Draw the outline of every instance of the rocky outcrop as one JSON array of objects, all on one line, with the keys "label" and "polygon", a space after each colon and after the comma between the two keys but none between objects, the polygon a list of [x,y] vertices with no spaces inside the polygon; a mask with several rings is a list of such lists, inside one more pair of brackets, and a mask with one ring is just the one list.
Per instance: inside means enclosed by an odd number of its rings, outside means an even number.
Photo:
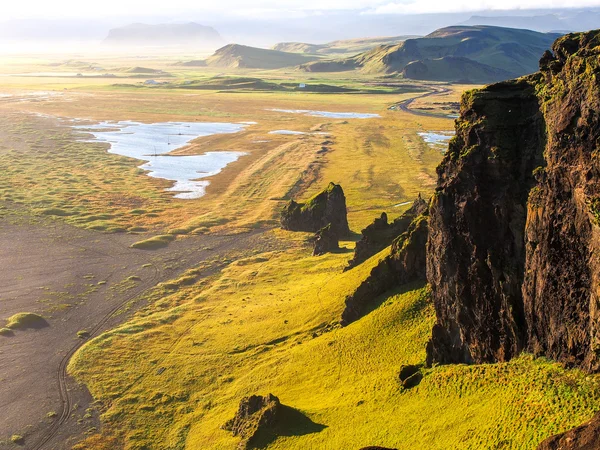
[{"label": "rocky outcrop", "polygon": [[410,389],[416,386],[420,383],[423,378],[423,374],[421,372],[419,367],[414,365],[403,365],[400,370],[398,376],[400,382],[404,389]]},{"label": "rocky outcrop", "polygon": [[340,249],[339,244],[339,240],[338,236],[335,231],[332,230],[331,223],[317,232],[314,239],[314,243],[313,256],[319,256],[328,253],[337,251]]},{"label": "rocky outcrop", "polygon": [[597,147],[600,140],[600,87],[595,80],[600,73],[600,31],[565,35],[554,43],[552,53],[543,54],[540,73],[513,81],[496,84],[464,95],[454,137],[438,171],[438,185],[430,207],[430,228],[427,246],[427,278],[430,284],[437,318],[427,350],[427,363],[482,363],[508,360],[524,349],[591,371],[598,370],[598,309],[600,289],[599,245],[600,167]]},{"label": "rocky outcrop", "polygon": [[327,188],[310,199],[303,203],[298,203],[292,200],[285,206],[281,214],[281,224],[283,229],[294,231],[316,232],[330,224],[332,230],[340,237],[344,237],[350,234],[347,218],[347,213],[345,196],[341,186],[330,182]]},{"label": "rocky outcrop", "polygon": [[396,450],[398,449],[393,449],[384,447],[376,446],[367,446],[369,447],[364,447],[359,450]]},{"label": "rocky outcrop", "polygon": [[413,220],[406,231],[395,239],[392,244],[390,254],[379,262],[371,271],[370,275],[361,284],[354,293],[346,298],[345,306],[340,323],[344,326],[362,317],[373,304],[377,297],[394,287],[425,278],[426,256],[426,247],[428,232],[428,215],[421,215]]},{"label": "rocky outcrop", "polygon": [[540,95],[543,102],[548,144],[545,150],[545,164],[537,172],[538,183],[531,192],[528,204],[526,234],[526,261],[523,291],[528,337],[527,347],[531,352],[591,371],[599,371],[600,327],[600,229],[598,225],[600,199],[600,163],[598,149],[600,141],[600,87],[596,79],[600,72],[600,30],[588,33],[568,35],[558,40],[553,47],[554,60],[546,61]]},{"label": "rocky outcrop", "polygon": [[391,244],[394,239],[406,231],[413,220],[418,216],[427,211],[427,202],[421,198],[420,193],[418,197],[413,203],[412,206],[399,217],[389,224],[387,215],[384,211],[380,217],[375,219],[374,222],[361,231],[362,237],[356,244],[353,258],[349,262],[346,270],[353,268],[384,249]]},{"label": "rocky outcrop", "polygon": [[598,450],[600,447],[600,413],[597,413],[590,421],[569,431],[551,437],[543,441],[537,448],[537,450]]},{"label": "rocky outcrop", "polygon": [[271,394],[266,396],[254,395],[248,397],[244,397],[240,402],[238,410],[235,416],[223,425],[223,429],[230,431],[236,436],[242,437],[237,449],[249,449],[254,448],[254,444],[258,434],[266,429],[272,429],[277,422],[282,410],[282,406],[278,398]]}]

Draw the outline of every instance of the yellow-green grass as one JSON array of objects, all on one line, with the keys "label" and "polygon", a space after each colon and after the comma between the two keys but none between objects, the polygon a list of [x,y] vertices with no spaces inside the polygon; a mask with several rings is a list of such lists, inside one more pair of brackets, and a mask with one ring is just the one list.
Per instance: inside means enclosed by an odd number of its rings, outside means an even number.
[{"label": "yellow-green grass", "polygon": [[68,371],[89,387],[94,397],[104,405],[102,433],[85,441],[80,448],[142,447],[234,449],[239,440],[220,428],[235,413],[239,400],[245,395],[272,393],[313,422],[307,434],[298,433],[298,426],[280,424],[281,436],[261,443],[272,449],[328,449],[353,448],[374,444],[402,448],[533,448],[544,437],[576,425],[593,415],[600,397],[599,381],[576,370],[565,370],[555,363],[525,355],[509,363],[471,366],[461,365],[423,369],[425,377],[418,387],[405,391],[396,378],[401,364],[422,364],[435,315],[425,286],[414,283],[380,298],[382,304],[364,318],[343,329],[337,326],[345,295],[351,292],[387,250],[349,272],[340,273],[348,255],[308,256],[308,249],[296,249],[260,255],[236,262],[204,284],[179,284],[176,293],[159,286],[149,307],[137,314],[133,320],[87,343],[73,358]]},{"label": "yellow-green grass", "polygon": [[5,327],[10,330],[19,330],[29,328],[35,328],[40,327],[47,326],[46,320],[41,316],[37,314],[28,312],[24,312],[15,314],[7,319]]},{"label": "yellow-green grass", "polygon": [[136,242],[131,245],[132,248],[147,250],[151,250],[166,247],[171,241],[175,240],[175,236],[171,235],[159,235],[148,239]]},{"label": "yellow-green grass", "polygon": [[[23,109],[66,117],[89,117],[98,120],[131,120],[154,121],[183,120],[236,121],[253,120],[259,122],[241,133],[208,137],[189,147],[187,153],[224,149],[249,152],[250,156],[242,158],[212,179],[206,198],[190,201],[172,199],[172,194],[164,191],[170,182],[149,177],[137,167],[141,162],[107,153],[106,144],[78,142],[80,135],[44,119],[15,113],[5,115],[0,123],[5,139],[0,144],[0,162],[6,169],[0,189],[0,199],[26,206],[35,212],[57,218],[81,227],[108,232],[170,231],[174,234],[203,233],[216,226],[253,226],[275,222],[284,197],[296,183],[316,190],[330,181],[340,182],[347,189],[351,208],[353,227],[358,229],[369,222],[377,211],[431,189],[434,168],[441,158],[439,152],[429,150],[415,133],[422,130],[451,128],[451,120],[420,118],[386,110],[388,105],[411,95],[334,95],[291,93],[220,93],[211,91],[192,94],[175,90],[148,91],[124,91],[121,95],[88,89],[69,93],[71,101],[52,100],[32,106],[26,103],[6,106],[10,111]],[[273,112],[270,108],[376,112],[383,116],[377,119],[344,121]],[[329,133],[333,141],[326,155],[317,154],[327,137],[317,135],[298,137],[268,135],[274,129],[314,130]],[[95,106],[90,117],[90,104]]]}]

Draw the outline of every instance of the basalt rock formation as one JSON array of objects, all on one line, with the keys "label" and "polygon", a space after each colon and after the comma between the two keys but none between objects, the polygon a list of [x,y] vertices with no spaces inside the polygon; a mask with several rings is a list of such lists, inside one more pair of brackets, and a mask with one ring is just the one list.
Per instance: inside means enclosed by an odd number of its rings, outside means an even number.
[{"label": "basalt rock formation", "polygon": [[339,250],[339,240],[338,236],[332,228],[330,223],[328,225],[320,230],[316,233],[314,243],[313,256],[319,256],[327,253],[332,252]]},{"label": "basalt rock formation", "polygon": [[437,318],[427,350],[427,363],[476,363],[506,361],[525,349],[592,372],[600,369],[599,353],[600,299],[600,165],[599,161],[600,125],[600,31],[565,35],[558,39],[540,62],[540,72],[517,80],[495,84],[480,90],[464,93],[461,104],[461,115],[456,124],[456,134],[438,170],[438,185],[430,206],[427,271]]},{"label": "basalt rock formation", "polygon": [[413,203],[412,206],[399,217],[390,223],[385,212],[371,224],[361,231],[362,237],[356,244],[353,258],[349,262],[346,271],[356,266],[382,250],[391,244],[395,238],[407,231],[408,227],[415,218],[427,211],[427,202],[421,198],[420,193],[418,197]]},{"label": "basalt rock formation", "polygon": [[316,232],[331,224],[331,230],[336,233],[338,237],[344,237],[349,235],[350,231],[347,219],[347,213],[345,197],[341,186],[330,182],[327,188],[304,203],[298,203],[292,200],[285,206],[281,214],[281,224],[283,229],[294,231]]},{"label": "basalt rock formation", "polygon": [[407,230],[395,239],[392,244],[390,254],[379,262],[371,271],[370,275],[360,285],[355,292],[346,298],[345,306],[340,323],[345,326],[363,316],[378,296],[395,287],[414,281],[425,280],[426,258],[426,246],[428,234],[428,218],[426,213],[417,217],[412,221]]},{"label": "basalt rock formation", "polygon": [[281,414],[282,406],[278,398],[270,393],[266,396],[254,395],[248,397],[244,397],[240,402],[238,410],[235,416],[223,425],[223,429],[230,431],[236,436],[242,437],[237,449],[251,449],[259,432],[267,428],[273,428]]},{"label": "basalt rock formation", "polygon": [[384,447],[376,446],[367,446],[369,447],[364,447],[359,450],[396,450],[398,449],[393,449]]},{"label": "basalt rock formation", "polygon": [[597,413],[590,421],[569,431],[551,437],[543,441],[537,448],[537,450],[597,450],[600,446],[600,413]]}]

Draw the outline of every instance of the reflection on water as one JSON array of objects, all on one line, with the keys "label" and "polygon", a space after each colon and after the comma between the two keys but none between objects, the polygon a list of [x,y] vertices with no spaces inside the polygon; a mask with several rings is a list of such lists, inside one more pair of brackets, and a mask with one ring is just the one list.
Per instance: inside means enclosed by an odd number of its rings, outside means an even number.
[{"label": "reflection on water", "polygon": [[235,133],[244,129],[246,125],[229,123],[173,122],[146,124],[131,121],[103,122],[93,125],[75,125],[74,128],[93,134],[93,139],[84,139],[88,141],[105,142],[110,144],[109,152],[145,161],[141,168],[149,171],[148,176],[175,181],[174,185],[167,190],[177,192],[176,198],[191,199],[202,197],[209,182],[201,179],[216,175],[226,166],[245,154],[241,152],[226,151],[218,152],[209,152],[199,155],[182,156],[170,155],[168,153],[184,146],[194,139],[199,137],[225,133]]},{"label": "reflection on water", "polygon": [[270,111],[281,112],[286,113],[297,114],[301,114],[309,116],[322,117],[338,119],[364,119],[380,117],[380,114],[359,113],[349,112],[332,112],[326,111],[291,109],[293,110],[283,109],[270,109]]},{"label": "reflection on water", "polygon": [[438,149],[445,153],[448,143],[454,135],[454,131],[438,131],[434,132],[422,132],[416,133],[423,138],[424,142],[428,144],[431,148]]}]

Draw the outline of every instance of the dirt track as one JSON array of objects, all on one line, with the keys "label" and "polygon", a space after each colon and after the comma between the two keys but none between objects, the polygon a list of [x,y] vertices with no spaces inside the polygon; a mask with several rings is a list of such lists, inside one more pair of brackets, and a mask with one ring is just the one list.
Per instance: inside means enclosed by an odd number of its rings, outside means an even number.
[{"label": "dirt track", "polygon": [[[0,403],[3,413],[0,422],[0,448],[15,448],[8,440],[12,434],[24,435],[26,449],[46,448],[51,449],[68,448],[80,434],[97,423],[97,418],[86,414],[87,403],[91,400],[88,393],[67,378],[65,369],[72,354],[84,341],[76,335],[81,329],[96,334],[125,320],[128,314],[116,314],[122,305],[162,281],[173,278],[186,269],[206,260],[219,260],[233,252],[240,253],[249,248],[270,247],[269,239],[259,232],[230,236],[197,236],[175,242],[162,250],[148,251],[130,249],[129,245],[141,237],[127,234],[104,234],[75,228],[57,220],[12,215],[0,221],[0,320],[19,312],[38,312],[47,319],[48,326],[15,332],[12,336],[0,337]],[[139,281],[125,281],[129,276],[140,277]]]}]

